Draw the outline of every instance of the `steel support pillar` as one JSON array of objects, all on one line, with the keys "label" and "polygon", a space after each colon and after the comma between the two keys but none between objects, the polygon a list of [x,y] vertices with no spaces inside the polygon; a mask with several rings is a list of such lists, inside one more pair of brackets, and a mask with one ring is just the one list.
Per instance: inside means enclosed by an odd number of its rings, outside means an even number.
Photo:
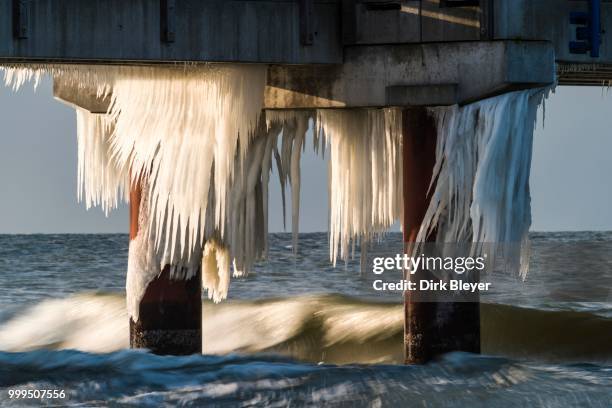
[{"label": "steel support pillar", "polygon": [[[155,279],[150,282],[147,287],[138,307],[138,321],[130,320],[130,348],[145,348],[156,354],[171,355],[202,354],[202,329],[201,268],[191,279],[183,280],[170,279],[171,265],[166,265]],[[130,241],[135,240],[138,235],[142,193],[141,186],[132,186],[130,193]]]},{"label": "steel support pillar", "polygon": [[[444,296],[438,301],[429,294],[427,301],[418,301],[419,291],[405,291],[405,331],[404,335],[405,359],[406,364],[423,364],[442,354],[453,351],[480,352],[480,320],[479,303],[451,302]],[[410,255],[429,203],[428,193],[435,163],[436,133],[435,122],[424,107],[403,110],[403,146],[404,244],[406,253]],[[420,270],[408,278],[419,287],[422,280],[436,280],[433,274],[426,270]],[[435,233],[427,237],[427,241],[435,241]]]}]

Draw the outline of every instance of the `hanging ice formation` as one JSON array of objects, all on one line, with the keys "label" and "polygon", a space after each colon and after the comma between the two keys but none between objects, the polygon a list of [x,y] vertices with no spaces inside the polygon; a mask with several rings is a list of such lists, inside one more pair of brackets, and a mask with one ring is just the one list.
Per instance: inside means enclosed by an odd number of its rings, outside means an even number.
[{"label": "hanging ice formation", "polygon": [[360,241],[370,241],[375,235],[384,233],[401,215],[402,192],[401,139],[402,130],[401,111],[394,109],[368,109],[366,110],[319,110],[317,117],[317,133],[321,133],[328,140],[330,157],[329,166],[329,209],[330,213],[329,240],[331,261],[335,264],[338,257],[345,260],[351,255],[351,247]]},{"label": "hanging ice formation", "polygon": [[[304,143],[309,124],[313,117],[313,111],[267,111],[266,116],[266,122],[275,147],[274,152],[282,193],[283,223],[286,219],[286,206],[285,194],[287,185],[291,184],[292,212],[292,250],[297,254],[298,244],[299,222],[300,187],[301,174],[300,170],[301,152],[305,147]],[[317,135],[314,136],[314,149],[318,151],[319,141]],[[281,145],[280,152],[277,148],[278,144],[277,137],[281,135]],[[265,221],[267,222],[267,215]]]},{"label": "hanging ice formation", "polygon": [[[206,266],[203,279],[210,297],[219,300],[226,295],[229,270],[211,271],[210,255],[215,253],[216,265],[225,269],[228,252],[237,274],[247,272],[257,258],[265,252],[265,237],[262,225],[264,188],[261,180],[266,178],[265,189],[266,196],[272,146],[265,124],[258,125],[261,113],[267,66],[257,65],[210,65],[175,67],[149,67],[51,65],[25,68],[17,66],[5,68],[5,82],[15,89],[31,79],[37,84],[44,73],[81,88],[96,89],[98,96],[111,98],[107,115],[97,115],[78,110],[79,186],[87,205],[101,204],[105,211],[115,206],[125,194],[128,181],[146,184],[143,194],[148,216],[139,230],[155,243],[156,258],[160,264],[155,270],[160,271],[165,264],[187,265],[204,254]],[[143,276],[148,274],[138,262],[131,262],[128,271],[128,286],[132,288],[142,287],[144,283],[130,285],[130,276]],[[192,270],[178,267],[170,271],[178,278],[188,278]]]},{"label": "hanging ice formation", "polygon": [[[24,68],[19,66],[5,68],[5,84],[17,88],[30,79],[36,84],[44,73],[79,87],[96,89],[98,96],[111,98],[107,115],[97,115],[78,109],[79,193],[88,206],[100,204],[106,212],[127,196],[128,183],[143,182],[144,211],[149,215],[141,220],[139,240],[134,240],[129,251],[141,254],[143,262],[129,262],[128,285],[137,301],[149,281],[165,264],[196,265],[202,260],[203,282],[210,298],[218,302],[227,296],[231,267],[236,275],[247,273],[255,261],[267,255],[268,187],[273,160],[277,167],[283,193],[291,186],[293,247],[297,251],[300,184],[300,160],[308,129],[313,129],[315,150],[325,154],[326,145],[329,151],[329,240],[331,261],[348,258],[356,244],[369,241],[400,219],[402,212],[401,111],[397,109],[371,109],[299,111],[267,111],[265,121],[261,115],[267,67],[255,65],[208,65],[177,67],[149,67],[54,65]],[[533,129],[537,109],[545,94],[544,90],[530,90],[507,94],[462,107],[431,109],[439,127],[433,198],[419,236],[436,228],[440,242],[525,242],[531,218],[528,184]],[[176,268],[177,278],[188,277],[190,268]],[[144,241],[154,242],[154,248],[140,246]]]},{"label": "hanging ice formation", "polygon": [[76,108],[77,120],[78,181],[77,179],[78,190],[77,194],[79,201],[84,200],[87,209],[96,206],[100,206],[106,214],[112,209],[116,207],[121,200],[128,202],[129,186],[129,180],[127,171],[114,163],[111,157],[110,136],[112,123],[106,119],[106,115],[94,114],[80,108]]},{"label": "hanging ice formation", "polygon": [[531,222],[529,179],[531,163],[533,135],[538,109],[548,95],[549,89],[535,89],[506,94],[461,107],[439,108],[430,110],[436,119],[438,130],[436,160],[432,198],[416,241],[422,241],[435,228],[437,232],[437,241],[449,243],[473,242],[478,251],[483,245],[494,244],[489,250],[494,251],[506,248],[510,253],[504,254],[511,271],[518,272],[524,277],[528,270],[528,233]]},{"label": "hanging ice formation", "polygon": [[338,257],[345,260],[350,256],[356,244],[372,239],[376,235],[384,233],[400,216],[402,191],[401,166],[401,112],[396,109],[357,109],[353,110],[283,111],[267,111],[268,128],[276,135],[282,128],[282,138],[280,151],[276,156],[283,197],[287,181],[292,187],[292,216],[293,248],[297,248],[300,184],[300,150],[304,148],[304,141],[309,121],[313,121],[313,149],[323,155],[327,144],[330,156],[328,173],[330,223],[329,230],[330,259],[335,266]]}]

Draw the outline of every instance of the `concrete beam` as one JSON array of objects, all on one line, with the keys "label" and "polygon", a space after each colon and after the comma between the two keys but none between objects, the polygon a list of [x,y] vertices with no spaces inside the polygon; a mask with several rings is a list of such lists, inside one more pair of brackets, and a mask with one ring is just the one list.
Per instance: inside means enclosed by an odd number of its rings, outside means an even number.
[{"label": "concrete beam", "polygon": [[[612,81],[612,30],[602,31],[601,58],[569,53],[568,43],[575,38],[575,27],[569,24],[570,11],[586,11],[588,2],[584,0],[480,0],[479,6],[463,7],[449,7],[441,0],[175,0],[136,1],[114,0],[44,0],[28,1],[0,0],[0,63],[76,62],[137,64],[156,64],[182,62],[242,62],[276,64],[340,64],[349,57],[351,47],[379,45],[384,48],[391,44],[418,44],[491,40],[547,41],[552,43],[556,61],[573,69],[560,69],[559,84],[597,84]],[[601,18],[602,28],[612,25],[612,0],[603,0]],[[589,65],[584,71],[575,65]],[[591,70],[591,64],[596,64],[599,69]]]},{"label": "concrete beam", "polygon": [[483,0],[480,7],[447,7],[439,0],[180,0],[135,1],[115,0],[44,0],[28,1],[0,0],[0,60],[30,62],[44,61],[55,62],[81,61],[107,63],[164,63],[180,61],[284,63],[289,64],[342,63],[343,45],[360,45],[487,40],[490,0]]},{"label": "concrete beam", "polygon": [[[267,84],[264,97],[264,108],[269,109],[353,108],[360,107],[406,106],[430,106],[466,103],[509,91],[553,84],[555,76],[554,54],[549,43],[537,42],[494,41],[490,42],[478,42],[347,47],[345,64],[329,66],[325,65],[293,66],[273,65],[269,67]],[[97,113],[107,112],[108,101],[99,100],[94,90],[79,89],[56,78],[54,85],[54,94],[57,98]]]},{"label": "concrete beam", "polygon": [[[306,16],[300,16],[299,2],[291,0],[179,0],[171,7],[164,1],[89,0],[41,0],[22,2],[11,0],[0,0],[0,62],[52,62],[155,63],[183,61],[286,63],[291,64],[320,63],[340,63],[342,59],[339,0],[315,0],[308,16],[308,26],[312,28],[312,45],[300,42],[300,23]],[[24,18],[12,18],[18,13]]]},{"label": "concrete beam", "polygon": [[[265,107],[269,109],[308,108],[337,108],[425,105],[446,105],[452,103],[466,103],[513,90],[530,88],[552,84],[555,78],[554,52],[549,42],[494,41],[490,42],[467,42],[346,47],[345,52],[345,63],[339,66],[270,66],[265,97]],[[398,86],[406,93],[400,98],[397,94]],[[455,93],[448,87],[453,84]]]},{"label": "concrete beam", "polygon": [[53,85],[53,95],[55,99],[72,107],[81,107],[93,113],[103,114],[107,112],[110,102],[110,98],[108,95],[106,98],[97,96],[97,90],[92,88],[78,87],[73,84],[70,84],[59,79],[55,79]]},{"label": "concrete beam", "polygon": [[452,105],[458,103],[458,99],[457,84],[435,84],[433,85],[404,85],[388,86],[386,89],[386,105],[391,106],[429,106]]}]

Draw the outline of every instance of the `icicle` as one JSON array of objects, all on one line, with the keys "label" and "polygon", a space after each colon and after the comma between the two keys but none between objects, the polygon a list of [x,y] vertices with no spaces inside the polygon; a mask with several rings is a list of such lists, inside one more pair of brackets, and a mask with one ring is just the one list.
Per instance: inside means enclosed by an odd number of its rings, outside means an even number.
[{"label": "icicle", "polygon": [[[171,228],[170,237],[178,237],[187,247],[181,246],[179,250],[193,249],[196,244],[195,237],[199,231],[204,239],[205,226],[200,222],[207,219],[207,211],[214,211],[214,227],[224,239],[229,197],[236,161],[242,165],[247,159],[246,154],[261,111],[265,81],[266,67],[254,65],[246,66],[209,66],[185,69],[155,68],[134,68],[121,72],[113,83],[110,113],[116,122],[112,139],[115,156],[119,163],[130,163],[134,178],[144,176],[153,180],[149,198],[152,217],[158,220],[156,236],[159,240],[165,228]],[[214,203],[208,202],[210,188],[214,191]],[[173,251],[171,259],[176,258]]]},{"label": "icicle", "polygon": [[[228,198],[228,202],[231,212],[228,224],[228,231],[225,240],[229,243],[236,268],[247,275],[255,260],[264,258],[267,236],[263,235],[265,231],[262,221],[267,218],[267,209],[264,205],[262,180],[269,179],[269,163],[271,159],[271,149],[268,132],[262,123],[247,152],[244,163],[236,162],[236,177]],[[263,176],[264,171],[268,171],[268,176]]]},{"label": "icicle", "polygon": [[402,180],[401,175],[401,112],[393,109],[379,110],[318,110],[317,125],[329,144],[330,228],[330,259],[335,264],[338,257],[345,260],[349,257],[351,247],[355,240],[363,239],[367,242],[374,236],[385,232],[401,215]]},{"label": "icicle", "polygon": [[292,196],[292,242],[293,252],[297,254],[298,249],[300,194],[301,178],[300,166],[301,155],[304,145],[305,135],[309,128],[309,121],[314,118],[314,112],[310,111],[295,111],[267,111],[266,115],[268,127],[271,129],[275,126],[282,127],[282,139],[280,152],[276,151],[275,154],[281,188],[283,207],[283,220],[285,220],[285,187],[288,180],[290,184]]},{"label": "icicle", "polygon": [[32,82],[35,89],[37,88],[41,80],[44,76],[48,76],[52,78],[61,78],[64,83],[82,89],[96,89],[96,93],[98,97],[104,97],[108,96],[111,90],[111,84],[118,69],[128,69],[127,67],[95,65],[75,64],[5,64],[0,69],[4,71],[4,84],[15,91],[28,82]]},{"label": "icicle", "polygon": [[516,245],[519,253],[507,254],[510,268],[525,277],[528,266],[528,233],[531,222],[529,184],[533,134],[538,107],[546,96],[548,90],[537,89],[510,93],[462,107],[438,108],[432,110],[438,126],[437,157],[433,176],[437,181],[433,191],[432,199],[416,241],[422,242],[427,234],[436,227],[438,241],[447,243],[472,242],[479,247],[484,244],[510,244],[509,249]]},{"label": "icicle", "polygon": [[[315,119],[313,111],[267,112],[265,125],[260,118],[267,67],[258,65],[235,65],[213,64],[181,67],[145,67],[72,65],[4,66],[6,84],[16,89],[31,80],[36,85],[45,74],[80,88],[95,89],[98,97],[110,97],[109,114],[102,116],[79,111],[79,193],[88,206],[99,204],[108,212],[126,192],[128,168],[133,181],[144,181],[142,214],[146,214],[138,238],[131,242],[128,288],[137,295],[167,263],[174,266],[170,274],[177,279],[191,276],[203,250],[207,269],[205,280],[210,295],[216,302],[226,296],[231,262],[236,277],[248,273],[255,261],[267,253],[267,187],[274,154],[282,189],[284,217],[286,184],[291,185],[293,248],[297,252],[301,153],[310,119]],[[540,89],[507,94],[466,106],[433,109],[438,127],[437,157],[432,200],[418,239],[436,227],[440,242],[520,243],[523,257],[527,252],[527,234],[530,222],[528,182],[532,137],[537,108],[546,94]],[[334,265],[338,257],[345,260],[358,242],[364,246],[402,216],[401,112],[394,109],[317,110],[313,138],[315,151],[329,149],[330,227],[330,257]],[[525,259],[521,261],[521,272],[525,274]],[[138,313],[132,304],[130,314]]]},{"label": "icicle", "polygon": [[111,158],[109,136],[112,131],[111,124],[105,119],[105,115],[93,114],[85,110],[76,108],[77,120],[78,164],[78,189],[77,196],[79,200],[84,200],[87,208],[100,205],[106,214],[112,209],[116,208],[120,200],[127,202],[129,198],[129,177],[126,169],[119,168]]},{"label": "icicle", "polygon": [[[129,249],[128,264],[126,283],[126,296],[128,316],[136,323],[139,319],[139,306],[148,284],[160,274],[162,270],[162,260],[155,248],[150,239],[150,232],[148,224],[148,218],[149,212],[147,200],[142,200],[139,207],[138,232],[137,236],[130,241]],[[145,182],[141,187],[145,192],[148,188]]]},{"label": "icicle", "polygon": [[[160,251],[167,251],[172,262],[190,255],[201,241],[217,232],[224,239],[229,209],[227,202],[233,183],[235,162],[244,163],[262,107],[267,67],[262,65],[238,65],[208,64],[196,66],[174,67],[87,66],[79,65],[45,65],[29,67],[11,66],[5,67],[5,83],[16,89],[29,79],[37,82],[44,73],[80,88],[96,89],[96,93],[101,97],[110,95],[109,117],[114,129],[110,136],[111,158],[118,169],[131,169],[132,181],[144,179],[150,182],[147,199],[150,205],[150,224]],[[113,203],[117,194],[110,185],[96,186],[84,183],[85,197],[93,197],[105,205]]]},{"label": "icicle", "polygon": [[268,209],[269,207],[268,203],[269,197],[269,184],[270,174],[272,170],[272,151],[273,153],[275,143],[277,143],[278,137],[282,129],[281,124],[276,124],[267,129],[267,140],[262,163],[261,176],[262,198],[263,216],[264,214],[263,224],[264,252],[263,257],[267,259],[269,250],[268,239],[268,228],[269,213]]},{"label": "icicle", "polygon": [[292,245],[294,254],[298,253],[299,218],[301,181],[300,164],[303,143],[309,122],[303,118],[299,118],[297,122],[294,139],[294,144],[291,156],[290,174],[292,194]]}]

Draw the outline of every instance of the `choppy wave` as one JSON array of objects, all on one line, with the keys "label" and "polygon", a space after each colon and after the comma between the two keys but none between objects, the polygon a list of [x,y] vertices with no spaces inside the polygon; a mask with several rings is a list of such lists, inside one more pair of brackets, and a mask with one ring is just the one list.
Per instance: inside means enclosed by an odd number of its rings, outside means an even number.
[{"label": "choppy wave", "polygon": [[[383,364],[401,363],[403,358],[403,308],[402,304],[369,302],[339,295],[318,295],[247,301],[236,301],[218,304],[204,302],[203,323],[203,346],[205,354],[224,355],[232,353],[250,354],[259,353],[273,353],[312,363],[346,364],[350,363]],[[482,353],[517,358],[528,358],[532,360],[564,362],[601,362],[612,361],[612,319],[587,312],[565,311],[546,311],[501,305],[482,304]],[[114,352],[128,347],[128,331],[124,297],[116,294],[81,294],[69,298],[47,300],[13,315],[9,320],[0,323],[0,350],[12,352],[71,349],[96,353]]]},{"label": "choppy wave", "polygon": [[[231,355],[222,357],[204,356],[176,357],[161,357],[138,351],[128,350],[107,354],[91,354],[75,351],[38,351],[26,353],[0,353],[0,393],[4,396],[7,389],[56,389],[66,391],[66,399],[41,402],[66,406],[177,406],[244,407],[248,406],[383,407],[427,406],[432,407],[565,407],[574,406],[609,407],[609,389],[612,385],[612,367],[589,365],[550,366],[542,364],[522,363],[502,358],[453,353],[434,363],[424,366],[345,365],[339,366],[305,364],[277,357]],[[0,406],[13,406],[14,401],[2,398]]]}]

